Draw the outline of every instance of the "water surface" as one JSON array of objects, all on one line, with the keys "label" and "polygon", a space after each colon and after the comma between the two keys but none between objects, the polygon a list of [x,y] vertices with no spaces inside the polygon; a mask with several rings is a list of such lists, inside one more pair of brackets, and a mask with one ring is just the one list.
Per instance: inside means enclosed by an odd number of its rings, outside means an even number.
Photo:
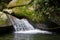
[{"label": "water surface", "polygon": [[14,33],[12,34],[8,34],[0,36],[0,40],[60,40],[60,35],[56,34],[56,35],[49,34],[51,35],[45,34],[23,34],[15,33],[17,34]]}]

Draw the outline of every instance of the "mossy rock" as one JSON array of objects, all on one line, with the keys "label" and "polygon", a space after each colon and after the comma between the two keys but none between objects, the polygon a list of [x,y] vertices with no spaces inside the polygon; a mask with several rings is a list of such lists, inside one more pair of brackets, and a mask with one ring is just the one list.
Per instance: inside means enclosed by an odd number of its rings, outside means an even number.
[{"label": "mossy rock", "polygon": [[12,0],[8,5],[7,7],[11,7],[16,6],[26,5],[30,3],[32,1],[30,0]]},{"label": "mossy rock", "polygon": [[[35,22],[35,23],[41,22],[41,21],[45,21],[47,19],[44,16],[40,15],[39,13],[35,12],[35,6],[37,6],[35,4],[36,3],[36,0],[33,1],[31,4],[28,3],[31,2],[32,0],[24,0],[24,1],[23,0],[17,0],[21,2],[15,2],[15,3],[13,3],[13,1],[10,2],[8,6],[8,9],[9,7],[13,7],[12,9],[15,14],[15,16],[22,17],[22,18],[27,18],[28,20],[31,20],[32,22]],[[29,5],[20,7],[21,5],[29,4]],[[11,3],[13,3],[15,5],[11,6],[12,4]],[[16,7],[13,7],[13,6],[16,6]],[[20,6],[17,5],[19,4]],[[23,1],[24,3],[22,3]],[[25,2],[27,2],[25,3]],[[16,5],[15,4],[16,3]],[[9,5],[10,5],[10,6]]]},{"label": "mossy rock", "polygon": [[12,26],[10,25],[12,25],[10,21],[6,15],[5,13],[1,12],[0,13],[0,27]]}]

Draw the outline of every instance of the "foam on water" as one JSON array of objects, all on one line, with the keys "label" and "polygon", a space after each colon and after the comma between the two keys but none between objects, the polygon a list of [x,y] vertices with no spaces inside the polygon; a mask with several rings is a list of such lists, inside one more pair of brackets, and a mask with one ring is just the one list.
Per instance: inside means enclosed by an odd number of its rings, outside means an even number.
[{"label": "foam on water", "polygon": [[14,33],[16,33],[27,34],[39,34],[37,33],[46,34],[52,34],[52,32],[45,31],[37,29],[35,29],[33,30],[22,31],[18,31]]}]

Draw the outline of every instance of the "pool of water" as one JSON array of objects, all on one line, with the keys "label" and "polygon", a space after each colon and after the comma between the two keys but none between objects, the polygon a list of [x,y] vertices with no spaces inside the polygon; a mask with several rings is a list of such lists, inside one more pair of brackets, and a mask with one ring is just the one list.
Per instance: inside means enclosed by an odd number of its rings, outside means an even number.
[{"label": "pool of water", "polygon": [[46,34],[21,34],[17,33],[14,33],[10,34],[0,35],[0,40],[60,40],[60,35],[56,34],[55,35],[53,34],[48,34],[50,35]]}]

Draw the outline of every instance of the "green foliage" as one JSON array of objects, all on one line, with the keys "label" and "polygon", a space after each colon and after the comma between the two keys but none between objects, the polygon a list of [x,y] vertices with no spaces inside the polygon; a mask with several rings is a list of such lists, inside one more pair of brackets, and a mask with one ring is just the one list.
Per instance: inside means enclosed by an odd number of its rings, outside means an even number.
[{"label": "green foliage", "polygon": [[12,0],[0,0],[0,11],[1,11],[7,7],[7,4]]},{"label": "green foliage", "polygon": [[55,21],[59,22],[60,18],[60,0],[38,0],[36,4],[36,6],[35,10],[38,14],[43,15],[46,19],[46,21],[50,20],[51,22],[52,20]]},{"label": "green foliage", "polygon": [[[19,0],[15,3],[18,4],[14,6],[16,6],[17,7],[13,8],[13,12],[14,11],[16,16],[21,17],[23,17],[24,19],[24,17],[32,21],[37,23],[47,21],[51,20],[49,21],[60,22],[60,0],[33,0],[33,2],[28,5],[20,7],[18,6],[17,5],[22,4],[21,5],[27,4],[32,0],[27,0],[21,1],[23,0]],[[1,1],[0,5],[0,9],[2,9],[6,8],[6,4],[8,4],[11,0],[8,1],[8,2],[5,0],[1,0],[0,3]],[[23,2],[25,3],[22,3]]]},{"label": "green foliage", "polygon": [[30,20],[31,21],[36,22],[34,23],[38,23],[41,22],[46,21],[46,17],[45,16],[40,14],[35,11],[36,3],[38,1],[34,0],[36,1],[33,1],[33,3],[29,5],[26,6],[13,8],[13,12],[14,11],[16,16],[24,18],[24,17]]},{"label": "green foliage", "polygon": [[0,20],[0,26],[3,25],[7,24],[6,23],[6,21],[2,20]]}]

